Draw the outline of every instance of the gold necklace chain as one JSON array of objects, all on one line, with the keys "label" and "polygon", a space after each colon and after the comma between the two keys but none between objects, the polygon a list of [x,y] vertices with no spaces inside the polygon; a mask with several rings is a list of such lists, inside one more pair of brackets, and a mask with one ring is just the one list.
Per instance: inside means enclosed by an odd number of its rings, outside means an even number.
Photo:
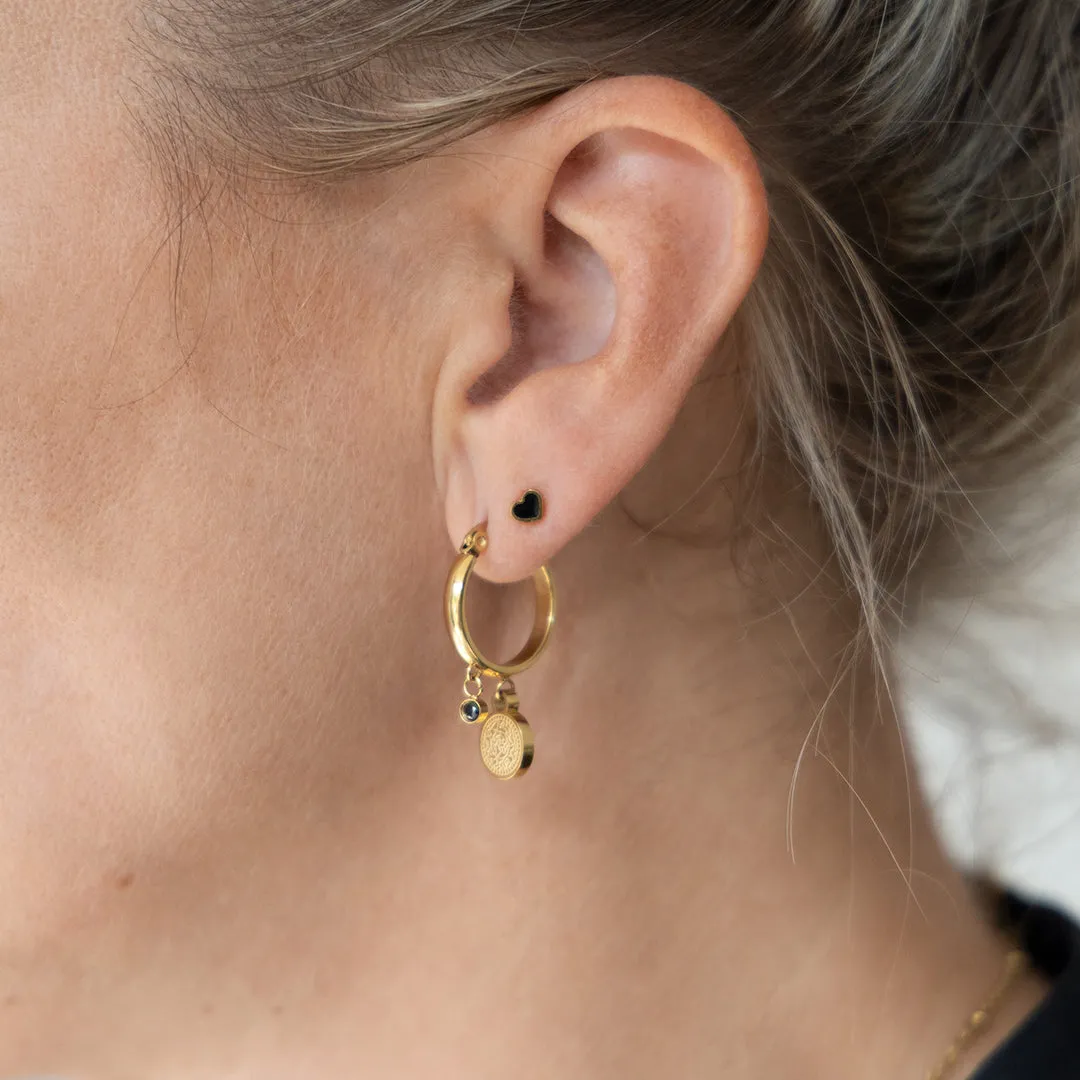
[{"label": "gold necklace chain", "polygon": [[945,1080],[953,1071],[961,1055],[976,1039],[994,1017],[1008,993],[1028,964],[1026,955],[1022,950],[1014,949],[1007,954],[1004,970],[998,983],[988,1001],[968,1018],[938,1065],[927,1074],[927,1080]]}]

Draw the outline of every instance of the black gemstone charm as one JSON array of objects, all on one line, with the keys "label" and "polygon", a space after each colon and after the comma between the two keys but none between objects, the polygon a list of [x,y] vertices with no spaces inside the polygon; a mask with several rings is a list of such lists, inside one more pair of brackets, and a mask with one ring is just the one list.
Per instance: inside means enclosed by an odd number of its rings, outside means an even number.
[{"label": "black gemstone charm", "polygon": [[461,719],[466,723],[472,724],[479,720],[483,712],[483,709],[480,702],[474,698],[469,698],[462,702],[459,711]]},{"label": "black gemstone charm", "polygon": [[512,515],[516,520],[527,523],[539,522],[543,515],[543,499],[539,492],[533,489],[529,489],[523,493],[521,497],[512,507]]}]

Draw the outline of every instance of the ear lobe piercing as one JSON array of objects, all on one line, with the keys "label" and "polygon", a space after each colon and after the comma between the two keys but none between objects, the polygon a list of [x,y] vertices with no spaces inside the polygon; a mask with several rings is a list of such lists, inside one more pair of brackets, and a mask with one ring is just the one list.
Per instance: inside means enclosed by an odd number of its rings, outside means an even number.
[{"label": "ear lobe piercing", "polygon": [[[509,779],[524,774],[531,764],[534,756],[533,730],[519,710],[519,701],[512,676],[532,666],[548,643],[555,619],[554,581],[546,567],[541,565],[532,575],[536,598],[533,626],[527,642],[510,661],[500,664],[485,658],[473,642],[465,616],[465,592],[477,559],[487,550],[488,542],[485,524],[472,529],[462,543],[447,580],[444,596],[447,628],[457,652],[468,664],[463,688],[465,696],[459,707],[459,718],[469,726],[480,726],[480,757],[491,774],[501,779]],[[494,711],[490,711],[482,695],[484,675],[499,679],[493,699]]]},{"label": "ear lobe piercing", "polygon": [[534,489],[528,489],[521,496],[518,501],[514,503],[511,509],[512,516],[518,521],[525,523],[536,523],[543,517],[544,508],[542,495]]}]

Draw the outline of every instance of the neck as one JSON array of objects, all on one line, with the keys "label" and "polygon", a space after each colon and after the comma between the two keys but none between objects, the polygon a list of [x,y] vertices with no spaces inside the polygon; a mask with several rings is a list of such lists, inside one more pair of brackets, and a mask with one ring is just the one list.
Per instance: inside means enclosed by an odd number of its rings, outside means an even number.
[{"label": "neck", "polygon": [[[148,865],[121,903],[82,915],[9,967],[12,1066],[106,1077],[130,1068],[144,1076],[218,1077],[226,1060],[243,1076],[337,1075],[452,1080],[481,1076],[624,1078],[663,1076],[920,1077],[940,1058],[962,1020],[985,999],[1001,970],[1004,949],[983,926],[958,876],[938,849],[907,766],[896,721],[868,671],[839,669],[846,629],[805,591],[778,615],[758,606],[720,554],[653,536],[639,543],[620,515],[610,515],[556,566],[561,618],[553,647],[517,687],[537,737],[537,761],[528,777],[507,786],[484,775],[471,733],[453,723],[456,666],[446,662],[414,727],[404,718],[366,775],[361,754],[322,772],[319,786],[235,801],[260,811],[223,822],[212,841],[179,837],[166,865]],[[79,979],[53,985],[75,955],[86,965]],[[1015,997],[1015,1020],[1040,992],[1031,984]],[[84,1049],[93,1041],[102,1056],[89,1068]]]},{"label": "neck", "polygon": [[[845,669],[851,624],[802,581],[750,590],[724,560],[723,548],[696,547],[629,528],[620,515],[604,522],[557,567],[563,618],[558,645],[517,687],[539,742],[535,771],[511,791],[455,773],[446,803],[465,806],[461,840],[486,863],[474,892],[467,858],[446,857],[464,911],[499,910],[464,935],[467,945],[446,970],[473,972],[479,999],[514,966],[511,984],[522,1015],[544,1016],[555,1047],[536,1075],[921,1078],[943,1056],[961,1022],[985,1001],[1001,974],[1006,946],[986,927],[963,879],[941,851],[905,754],[901,728],[869,659]],[[971,1068],[1042,993],[1034,979],[1017,991],[999,1025],[961,1066]],[[587,1047],[589,1064],[558,1070],[555,1056],[566,1046]]]}]

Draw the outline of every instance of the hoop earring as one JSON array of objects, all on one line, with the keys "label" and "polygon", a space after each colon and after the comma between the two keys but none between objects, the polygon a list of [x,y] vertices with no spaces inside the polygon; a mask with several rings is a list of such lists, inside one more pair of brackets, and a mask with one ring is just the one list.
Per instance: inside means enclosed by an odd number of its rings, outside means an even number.
[{"label": "hoop earring", "polygon": [[[548,643],[555,619],[555,598],[553,581],[547,567],[541,566],[532,576],[536,597],[535,615],[528,641],[508,663],[499,664],[484,657],[471,638],[464,610],[466,589],[477,559],[486,551],[488,543],[485,525],[479,525],[466,535],[450,571],[445,588],[445,610],[447,626],[453,644],[467,666],[463,689],[466,696],[459,708],[459,717],[465,724],[481,726],[480,751],[482,761],[491,774],[500,779],[509,779],[524,774],[534,758],[534,741],[532,729],[519,710],[519,701],[512,677],[532,666]],[[490,712],[482,696],[484,676],[500,679],[493,698],[495,710]]]}]

